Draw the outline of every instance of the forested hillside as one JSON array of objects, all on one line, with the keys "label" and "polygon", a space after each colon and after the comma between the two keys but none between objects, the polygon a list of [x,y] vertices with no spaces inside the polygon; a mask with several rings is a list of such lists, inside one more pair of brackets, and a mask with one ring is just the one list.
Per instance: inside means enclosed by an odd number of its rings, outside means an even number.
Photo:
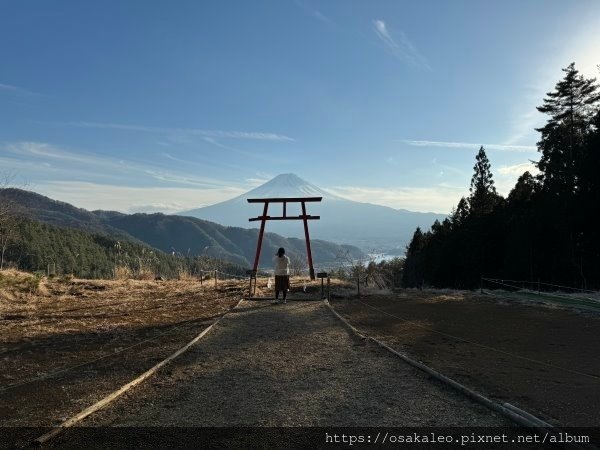
[{"label": "forested hillside", "polygon": [[[215,223],[195,218],[160,214],[126,214],[110,211],[88,211],[63,202],[54,200],[33,192],[13,188],[0,190],[0,202],[13,204],[20,215],[62,228],[73,228],[98,235],[105,235],[108,239],[147,245],[169,254],[181,255],[187,258],[199,256],[228,261],[233,264],[248,268],[253,260],[259,230],[223,226]],[[264,267],[270,266],[272,257],[278,247],[283,247],[299,262],[305,260],[306,250],[304,239],[286,238],[274,233],[266,233],[263,242],[263,251],[261,261]],[[313,258],[316,264],[332,264],[340,254],[348,254],[356,258],[364,257],[363,253],[356,247],[336,244],[318,239],[312,239]]]},{"label": "forested hillside", "polygon": [[70,228],[62,228],[32,220],[23,219],[19,221],[16,238],[8,247],[4,257],[7,262],[21,270],[46,272],[50,268],[57,275],[71,274],[83,278],[109,278],[122,275],[136,277],[153,278],[157,275],[169,278],[185,275],[199,274],[198,270],[218,269],[229,273],[241,275],[245,273],[245,268],[233,264],[207,257],[194,258],[169,254],[148,246],[129,241],[118,240],[108,236]]},{"label": "forested hillside", "polygon": [[585,79],[572,64],[564,70],[565,76],[545,98],[538,111],[549,116],[547,123],[537,130],[541,135],[537,146],[541,157],[537,163],[539,174],[523,173],[506,199],[497,194],[491,172],[491,164],[482,146],[477,156],[468,198],[462,198],[449,217],[441,222],[435,221],[430,230],[425,232],[417,228],[407,249],[404,277],[404,286],[430,285],[440,287],[473,288],[479,284],[481,276],[517,280],[542,281],[582,288],[600,288],[600,234],[597,221],[600,216],[600,96],[595,79]]}]

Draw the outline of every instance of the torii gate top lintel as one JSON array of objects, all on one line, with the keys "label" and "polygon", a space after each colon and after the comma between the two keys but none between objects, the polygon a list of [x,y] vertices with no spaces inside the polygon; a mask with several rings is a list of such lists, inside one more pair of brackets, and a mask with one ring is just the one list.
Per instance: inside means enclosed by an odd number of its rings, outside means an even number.
[{"label": "torii gate top lintel", "polygon": [[271,203],[294,202],[320,202],[322,199],[322,197],[277,197],[275,198],[261,198],[247,199],[248,203],[262,203],[267,202]]},{"label": "torii gate top lintel", "polygon": [[[262,215],[254,218],[250,218],[249,221],[261,221],[261,225],[258,238],[256,254],[252,272],[257,273],[265,226],[267,220],[303,220],[305,235],[308,260],[311,280],[315,279],[311,250],[309,233],[308,228],[308,220],[319,220],[321,216],[311,216],[306,213],[306,202],[320,202],[322,197],[282,197],[278,198],[261,198],[247,199],[248,203],[264,203],[263,211]],[[269,203],[283,203],[283,216],[267,216]],[[301,203],[302,214],[298,216],[287,216],[287,203]]]}]

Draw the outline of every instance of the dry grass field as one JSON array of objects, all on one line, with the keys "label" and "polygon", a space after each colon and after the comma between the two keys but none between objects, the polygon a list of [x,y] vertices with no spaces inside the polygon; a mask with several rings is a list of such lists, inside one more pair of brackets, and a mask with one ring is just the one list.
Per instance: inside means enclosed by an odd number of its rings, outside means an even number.
[{"label": "dry grass field", "polygon": [[243,295],[244,282],[220,281],[216,290],[214,284],[188,280],[152,281],[118,280],[38,279],[28,274],[4,271],[0,283],[0,426],[50,426],[93,403],[163,359],[236,304]]}]

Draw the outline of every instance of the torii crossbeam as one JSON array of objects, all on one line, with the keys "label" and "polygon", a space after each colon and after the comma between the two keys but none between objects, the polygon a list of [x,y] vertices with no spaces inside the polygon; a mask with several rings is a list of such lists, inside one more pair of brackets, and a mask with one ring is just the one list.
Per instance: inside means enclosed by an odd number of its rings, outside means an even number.
[{"label": "torii crossbeam", "polygon": [[[254,264],[252,269],[254,274],[257,273],[265,226],[267,220],[303,220],[308,261],[311,280],[315,280],[315,276],[313,264],[308,226],[308,220],[319,220],[321,216],[314,216],[306,214],[306,203],[311,202],[320,202],[323,197],[291,197],[287,198],[266,198],[248,199],[248,203],[264,203],[262,216],[248,219],[251,221],[261,221]],[[283,203],[283,216],[271,216],[267,215],[268,209],[270,203]],[[301,203],[302,214],[297,216],[287,216],[287,203]]]}]

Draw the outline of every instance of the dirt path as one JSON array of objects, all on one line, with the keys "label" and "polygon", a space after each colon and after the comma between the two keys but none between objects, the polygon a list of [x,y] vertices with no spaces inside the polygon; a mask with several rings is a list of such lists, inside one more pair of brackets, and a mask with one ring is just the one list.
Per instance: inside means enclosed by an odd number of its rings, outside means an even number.
[{"label": "dirt path", "polygon": [[508,425],[504,419],[462,397],[399,360],[375,345],[358,340],[350,334],[321,302],[291,302],[286,305],[244,301],[239,309],[229,314],[197,345],[144,385],[127,394],[109,407],[87,419],[83,425],[152,426],[462,426],[483,426]]}]

